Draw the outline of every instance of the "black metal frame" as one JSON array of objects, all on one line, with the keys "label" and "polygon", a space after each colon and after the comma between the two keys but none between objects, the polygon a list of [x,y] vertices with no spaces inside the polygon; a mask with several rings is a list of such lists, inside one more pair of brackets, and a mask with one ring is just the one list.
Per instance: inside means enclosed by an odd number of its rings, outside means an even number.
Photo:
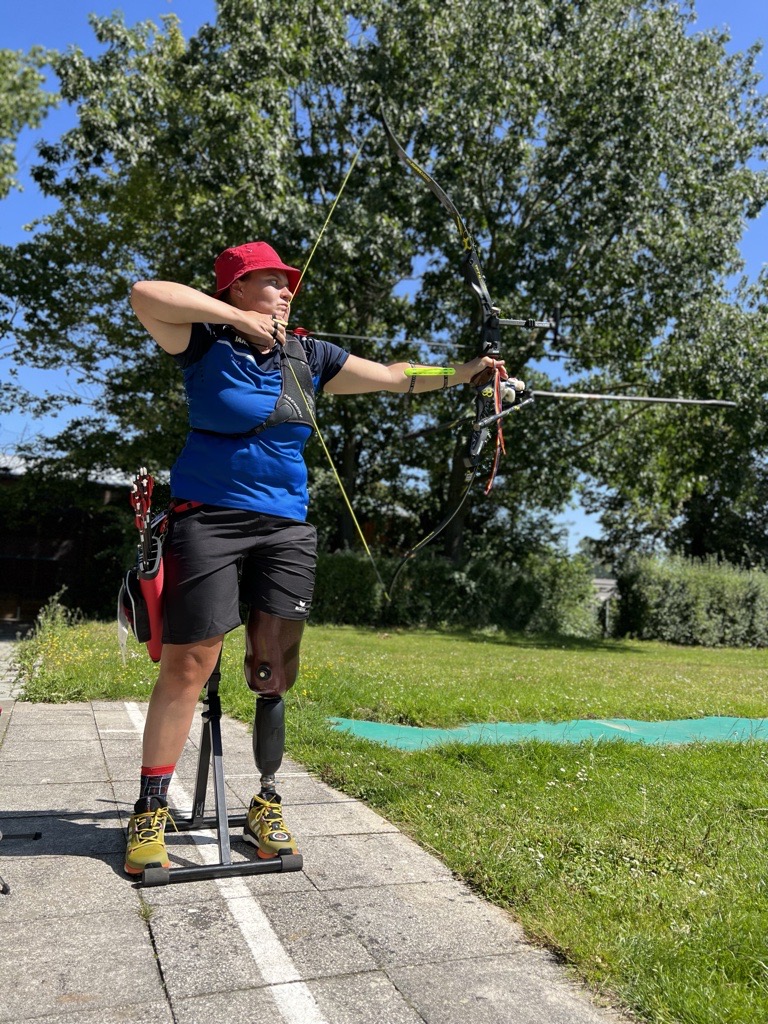
[{"label": "black metal frame", "polygon": [[[189,817],[176,819],[177,830],[181,832],[207,828],[216,830],[219,849],[219,863],[186,867],[163,868],[159,865],[149,865],[143,870],[140,884],[147,887],[200,880],[300,870],[304,864],[301,854],[289,854],[267,859],[249,860],[233,863],[231,857],[230,828],[245,825],[246,815],[228,816],[227,812],[221,731],[221,705],[218,689],[221,676],[220,658],[207,683],[202,716],[202,730],[192,811]],[[216,814],[212,817],[205,816],[205,802],[210,766],[213,766],[213,782]]]},{"label": "black metal frame", "polygon": [[[4,836],[0,830],[0,840],[39,840],[42,836],[42,832],[37,831],[26,833],[16,833]],[[0,878],[0,894],[5,895],[10,894],[11,890],[10,886],[1,875]]]}]

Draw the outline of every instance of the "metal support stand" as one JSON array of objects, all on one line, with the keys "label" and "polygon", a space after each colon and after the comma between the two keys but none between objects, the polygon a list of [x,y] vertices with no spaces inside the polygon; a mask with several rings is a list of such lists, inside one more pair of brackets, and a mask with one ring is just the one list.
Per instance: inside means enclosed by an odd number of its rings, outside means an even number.
[{"label": "metal support stand", "polygon": [[[148,865],[141,874],[142,886],[155,886],[207,879],[301,870],[303,863],[302,854],[289,854],[266,859],[231,862],[230,828],[245,825],[246,815],[240,815],[229,817],[227,813],[221,732],[221,705],[218,689],[221,675],[220,658],[206,685],[205,707],[202,714],[202,731],[192,812],[190,818],[176,821],[177,831],[190,831],[206,828],[216,830],[219,849],[219,863],[206,865],[174,868],[164,868],[158,865]],[[212,764],[216,817],[205,817],[205,802],[209,770]]]},{"label": "metal support stand", "polygon": [[[6,841],[11,840],[39,840],[42,836],[42,832],[37,831],[28,833],[17,833],[5,836]],[[1,875],[0,877],[0,894],[5,895],[11,894],[11,888]],[[3,834],[0,830],[0,840],[3,840]]]}]

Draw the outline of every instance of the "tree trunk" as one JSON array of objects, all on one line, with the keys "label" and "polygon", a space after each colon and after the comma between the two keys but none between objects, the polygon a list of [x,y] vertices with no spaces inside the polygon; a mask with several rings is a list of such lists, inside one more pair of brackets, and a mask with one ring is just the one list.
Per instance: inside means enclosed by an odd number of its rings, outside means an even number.
[{"label": "tree trunk", "polygon": [[[446,527],[443,536],[443,549],[445,554],[455,564],[459,564],[463,558],[464,550],[464,530],[471,511],[471,499],[469,499]],[[466,488],[468,471],[464,461],[466,453],[466,440],[461,438],[454,449],[449,482],[447,506],[443,514],[448,515],[460,502]]]}]

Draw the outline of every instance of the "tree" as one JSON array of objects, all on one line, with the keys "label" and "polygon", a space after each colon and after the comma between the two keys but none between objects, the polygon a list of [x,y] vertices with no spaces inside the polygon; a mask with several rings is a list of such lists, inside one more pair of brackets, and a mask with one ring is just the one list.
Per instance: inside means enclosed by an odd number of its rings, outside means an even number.
[{"label": "tree", "polygon": [[[296,318],[309,326],[348,334],[439,339],[464,359],[477,347],[472,301],[457,274],[459,246],[447,213],[418,179],[393,160],[377,120],[382,97],[397,133],[452,197],[477,237],[492,295],[507,316],[544,318],[560,307],[560,335],[536,331],[504,336],[509,368],[544,385],[547,379],[526,366],[559,357],[578,386],[653,388],[674,380],[695,320],[702,369],[718,346],[717,325],[695,313],[738,267],[738,242],[746,222],[765,206],[768,185],[749,162],[766,142],[766,99],[756,91],[755,51],[727,57],[724,35],[689,33],[692,14],[671,0],[600,0],[589,5],[552,5],[546,0],[445,2],[363,0],[346,6],[297,0],[290,23],[261,0],[220,0],[217,21],[185,43],[173,18],[128,29],[119,17],[92,20],[105,52],[95,59],[73,50],[53,61],[65,98],[79,105],[80,122],[58,142],[41,147],[35,179],[60,205],[30,242],[3,256],[6,292],[24,308],[12,331],[19,357],[35,365],[76,367],[91,406],[51,447],[86,469],[168,464],[184,433],[183,400],[173,366],[148,340],[127,309],[127,289],[137,276],[168,277],[205,288],[216,251],[249,237],[267,237],[298,263],[316,238],[361,139],[367,141],[296,303]],[[321,403],[321,420],[350,493],[384,546],[400,549],[433,527],[464,487],[464,438],[448,433],[405,439],[409,426],[455,419],[470,410],[458,389],[414,402],[374,396]],[[504,556],[526,544],[587,473],[595,508],[620,504],[634,516],[640,506],[624,501],[638,474],[628,445],[592,441],[620,418],[619,412],[540,403],[510,419],[504,472],[489,499],[477,495],[446,532],[446,550],[458,559],[481,548]],[[644,416],[644,438],[672,455],[652,466],[665,528],[681,513],[681,501],[705,452],[700,419],[659,412]],[[312,449],[315,506],[330,544],[348,542],[352,533],[332,509],[328,475]],[[686,377],[697,397],[719,397],[726,390],[717,374]],[[359,341],[353,350],[385,358],[418,348]],[[752,463],[754,433],[733,433],[743,459]],[[57,338],[56,346],[32,344],[40,337]]]},{"label": "tree", "polygon": [[[45,53],[39,48],[35,48],[29,54],[0,48],[0,200],[6,197],[12,189],[20,187],[16,177],[18,169],[16,146],[20,134],[25,127],[35,128],[40,125],[48,108],[56,103],[56,97],[43,91],[42,86],[45,79],[40,70],[46,61]],[[15,311],[13,298],[0,283],[0,340],[5,336]],[[6,386],[0,400],[0,411],[7,407],[10,399],[16,397],[16,392]],[[11,249],[0,244],[0,269],[12,256]]]},{"label": "tree", "polygon": [[768,495],[768,469],[765,458],[768,435],[764,398],[768,381],[768,321],[766,317],[766,282],[764,278],[750,286],[742,282],[734,296],[715,291],[701,296],[682,309],[673,333],[655,349],[649,370],[660,392],[713,393],[717,388],[739,404],[736,410],[721,411],[680,409],[660,417],[652,410],[643,411],[592,449],[591,478],[613,487],[608,503],[592,484],[584,489],[588,506],[604,508],[605,535],[599,547],[614,558],[639,550],[651,551],[660,544],[673,552],[697,558],[716,556],[747,565],[765,564],[768,554],[766,502]]},{"label": "tree", "polygon": [[35,48],[28,53],[0,48],[0,199],[5,198],[12,189],[19,187],[15,176],[17,172],[16,144],[19,135],[25,127],[38,128],[48,108],[55,103],[55,97],[43,91],[44,76],[40,70],[47,58],[42,48]]},{"label": "tree", "polygon": [[[722,280],[739,268],[737,245],[745,222],[766,204],[766,177],[748,167],[748,158],[766,146],[766,99],[755,90],[754,52],[727,59],[722,35],[688,35],[689,16],[670,4],[605,3],[548,10],[535,2],[519,5],[495,27],[492,41],[482,26],[493,21],[489,4],[472,5],[476,30],[448,15],[432,32],[444,32],[439,42],[452,57],[453,81],[441,79],[430,115],[411,127],[415,151],[431,153],[435,176],[472,219],[486,258],[486,274],[503,309],[513,315],[546,314],[559,305],[563,324],[558,346],[579,390],[628,388],[705,398],[723,396],[723,378],[700,378],[690,392],[658,373],[658,350],[685,349],[687,328],[675,333],[675,325],[703,296],[720,293]],[[523,494],[544,477],[546,494],[557,494],[557,476],[568,485],[567,463],[596,480],[591,492],[595,510],[615,500],[637,477],[636,461],[611,462],[611,447],[604,446],[599,467],[584,444],[626,413],[588,408],[538,410],[535,417],[521,416],[517,423],[531,472],[524,473]],[[706,451],[699,430],[700,418],[664,411],[643,419],[652,443],[666,451],[673,423],[677,455],[654,492],[680,490]],[[463,315],[449,301],[448,260],[425,280],[425,318],[437,307],[445,320]],[[406,62],[417,43],[386,44],[401,28],[392,25],[389,36],[377,25],[389,81],[407,80]],[[522,341],[523,359],[551,355],[550,341],[535,334]],[[702,350],[718,350],[722,332],[714,328],[698,335]],[[398,99],[398,109],[419,110],[416,96]],[[548,445],[538,432],[546,422],[556,443]],[[471,59],[474,75],[469,89],[464,75]],[[424,231],[424,252],[438,243]],[[427,83],[419,83],[427,105],[431,98]],[[745,459],[755,457],[743,433]],[[468,104],[456,99],[464,90]]]}]

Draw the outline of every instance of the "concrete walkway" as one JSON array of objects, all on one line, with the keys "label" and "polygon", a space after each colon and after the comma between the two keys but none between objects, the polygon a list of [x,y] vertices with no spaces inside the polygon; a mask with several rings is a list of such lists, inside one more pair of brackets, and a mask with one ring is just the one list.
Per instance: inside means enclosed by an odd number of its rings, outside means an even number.
[{"label": "concrete walkway", "polygon": [[[287,762],[279,775],[289,823],[299,838],[305,865],[301,871],[139,888],[123,875],[124,831],[135,797],[145,705],[119,702],[43,705],[24,703],[10,685],[7,666],[13,644],[0,639],[0,872],[11,890],[0,898],[0,1022],[49,1024],[264,1024],[615,1024],[625,1018],[594,1005],[550,955],[525,943],[521,930],[506,913],[480,900],[441,864],[369,808],[313,779],[299,764]],[[242,812],[257,784],[248,728],[225,718],[223,736],[230,813]],[[213,833],[171,835],[168,848],[174,865],[202,863],[218,851]],[[200,727],[196,723],[174,780],[171,805],[190,813]],[[248,849],[233,834],[233,859],[248,858]]]}]

